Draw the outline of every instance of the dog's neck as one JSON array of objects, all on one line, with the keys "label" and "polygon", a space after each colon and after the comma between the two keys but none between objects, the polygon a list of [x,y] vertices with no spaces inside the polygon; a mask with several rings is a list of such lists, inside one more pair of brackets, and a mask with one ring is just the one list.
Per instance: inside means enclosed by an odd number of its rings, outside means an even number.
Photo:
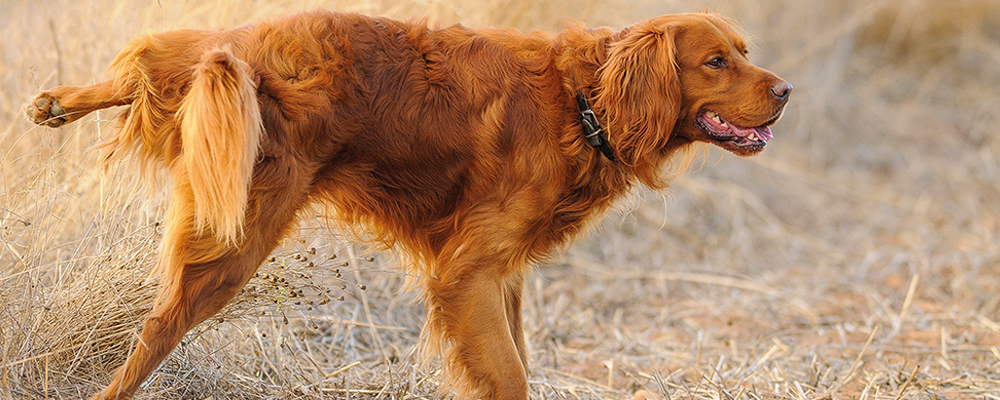
[{"label": "dog's neck", "polygon": [[[559,34],[555,40],[555,48],[556,66],[562,75],[564,99],[567,111],[572,110],[575,119],[579,119],[584,108],[578,100],[580,95],[590,102],[600,89],[598,83],[598,72],[607,60],[611,45],[618,39],[617,32],[609,28],[587,29],[580,25],[576,25]],[[567,196],[577,199],[586,199],[594,207],[588,215],[578,215],[581,224],[593,216],[602,214],[614,201],[628,191],[633,183],[621,164],[601,154],[600,147],[596,147],[586,141],[585,132],[581,126],[575,126],[563,132],[566,136],[563,140],[575,142],[579,145],[567,146],[576,162],[570,175],[574,178],[569,184]],[[601,110],[593,109],[594,117],[603,123]],[[582,225],[573,229],[580,229]]]},{"label": "dog's neck", "polygon": [[607,28],[586,29],[581,25],[567,27],[569,29],[559,34],[556,39],[557,65],[564,75],[564,84],[568,92],[574,96],[579,93],[589,96],[597,87],[598,71],[608,58],[609,46],[621,33]]},{"label": "dog's neck", "polygon": [[564,87],[568,93],[575,101],[580,113],[580,121],[583,128],[582,134],[590,146],[598,150],[609,160],[614,162],[615,158],[614,151],[610,146],[600,124],[598,113],[591,108],[589,103],[597,90],[598,72],[607,59],[610,44],[617,40],[624,31],[616,32],[607,28],[587,29],[580,25],[571,26],[557,37],[557,64],[563,75]]}]

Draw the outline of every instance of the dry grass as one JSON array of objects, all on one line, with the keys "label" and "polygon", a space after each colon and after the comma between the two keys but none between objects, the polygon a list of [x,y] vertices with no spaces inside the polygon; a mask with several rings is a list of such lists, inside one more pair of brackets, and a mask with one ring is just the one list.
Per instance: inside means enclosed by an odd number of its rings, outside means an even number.
[{"label": "dry grass", "polygon": [[[787,116],[775,129],[777,137],[763,156],[743,160],[711,150],[704,166],[676,182],[670,194],[636,193],[591,234],[529,278],[525,315],[534,368],[530,379],[535,399],[628,399],[636,392],[658,399],[999,399],[1000,391],[1000,84],[1000,9],[993,0],[917,0],[584,2],[508,0],[484,5],[457,1],[365,2],[276,1],[242,5],[218,0],[151,2],[109,0],[88,2],[7,0],[0,7],[0,307],[0,399],[79,398],[98,390],[127,353],[156,288],[146,277],[155,255],[164,195],[138,192],[128,164],[101,176],[92,144],[110,127],[103,114],[58,130],[31,128],[20,114],[21,105],[40,88],[97,81],[114,53],[141,30],[232,25],[319,6],[401,17],[428,15],[441,22],[558,30],[564,17],[619,27],[661,13],[711,8],[737,18],[758,43],[755,59],[797,86]],[[369,254],[339,237],[318,220],[308,220],[225,313],[195,329],[146,385],[138,398],[310,399],[315,398],[434,398],[438,375],[414,354],[423,313],[410,292],[398,293],[404,279],[390,254]]]}]

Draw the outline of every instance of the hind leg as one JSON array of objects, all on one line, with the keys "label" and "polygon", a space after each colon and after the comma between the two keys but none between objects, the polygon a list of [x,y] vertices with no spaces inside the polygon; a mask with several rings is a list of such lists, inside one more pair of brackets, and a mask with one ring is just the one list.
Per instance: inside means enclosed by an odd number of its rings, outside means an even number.
[{"label": "hind leg", "polygon": [[94,111],[110,107],[129,104],[131,99],[122,96],[114,86],[114,80],[109,80],[88,86],[60,86],[40,94],[25,107],[25,113],[28,119],[36,124],[58,127],[70,122],[77,120]]},{"label": "hind leg", "polygon": [[218,312],[235,297],[257,269],[259,265],[286,233],[298,209],[305,203],[308,180],[287,166],[266,159],[257,164],[251,189],[244,230],[245,238],[236,248],[219,244],[211,234],[198,235],[192,225],[190,189],[183,180],[176,181],[167,220],[167,229],[161,263],[163,285],[156,303],[141,332],[139,342],[122,367],[117,371],[106,389],[94,396],[92,400],[129,399],[148,376],[169,354],[191,328]]},{"label": "hind leg", "polygon": [[143,326],[138,344],[122,367],[116,372],[107,388],[92,399],[127,399],[131,397],[150,373],[160,364],[191,328],[219,311],[237,294],[256,268],[256,258],[248,255],[233,255],[202,265],[182,267],[175,279],[178,284],[170,284],[162,289],[157,304]]}]

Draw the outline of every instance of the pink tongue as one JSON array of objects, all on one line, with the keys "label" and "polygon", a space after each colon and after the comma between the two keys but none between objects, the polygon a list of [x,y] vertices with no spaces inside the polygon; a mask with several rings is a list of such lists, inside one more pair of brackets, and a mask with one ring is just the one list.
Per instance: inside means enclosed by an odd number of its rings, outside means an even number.
[{"label": "pink tongue", "polygon": [[769,127],[761,127],[759,128],[755,128],[757,131],[757,136],[762,140],[766,142],[774,138],[772,131]]},{"label": "pink tongue", "polygon": [[756,133],[756,136],[761,140],[766,142],[772,139],[773,135],[769,127],[742,128],[734,125],[730,124],[730,128],[732,132],[738,136],[743,137],[748,137],[752,133]]}]

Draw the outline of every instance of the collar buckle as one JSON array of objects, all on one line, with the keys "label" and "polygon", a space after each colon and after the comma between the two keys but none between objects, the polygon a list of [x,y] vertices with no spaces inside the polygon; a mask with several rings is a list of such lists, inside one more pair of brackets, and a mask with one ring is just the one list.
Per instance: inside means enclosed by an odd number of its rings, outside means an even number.
[{"label": "collar buckle", "polygon": [[603,155],[610,161],[615,161],[614,151],[610,146],[603,129],[594,111],[591,109],[587,100],[583,93],[577,94],[577,100],[580,111],[580,118],[584,136],[589,145],[600,150]]}]

